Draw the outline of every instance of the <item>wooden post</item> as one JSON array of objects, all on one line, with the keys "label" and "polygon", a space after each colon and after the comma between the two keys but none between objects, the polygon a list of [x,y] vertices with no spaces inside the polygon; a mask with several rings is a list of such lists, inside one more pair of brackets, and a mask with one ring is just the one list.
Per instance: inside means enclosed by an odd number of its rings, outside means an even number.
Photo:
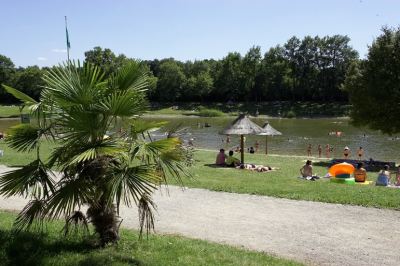
[{"label": "wooden post", "polygon": [[241,137],[240,143],[241,149],[241,163],[244,164],[244,137],[242,134]]},{"label": "wooden post", "polygon": [[266,146],[265,150],[266,156],[268,154],[268,150],[267,143],[268,137],[266,134]]}]

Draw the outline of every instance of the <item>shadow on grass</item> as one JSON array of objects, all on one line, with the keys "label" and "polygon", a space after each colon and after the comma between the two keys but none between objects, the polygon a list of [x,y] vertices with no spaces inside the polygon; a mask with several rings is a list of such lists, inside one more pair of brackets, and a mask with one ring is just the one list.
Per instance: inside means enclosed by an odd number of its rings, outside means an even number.
[{"label": "shadow on grass", "polygon": [[319,166],[328,168],[333,164],[329,161],[321,161],[317,162],[313,162],[314,167],[315,166]]},{"label": "shadow on grass", "polygon": [[[0,230],[0,265],[44,265],[46,260],[60,256],[64,259],[73,255],[79,254],[85,256],[84,259],[75,265],[110,265],[115,262],[124,263],[131,265],[143,265],[140,261],[118,254],[106,252],[84,241],[78,241],[70,240],[66,238],[61,240],[52,241],[48,239],[46,235],[37,234],[29,232],[16,233],[9,231]],[[73,253],[69,255],[66,253]]]},{"label": "shadow on grass", "polygon": [[205,164],[203,165],[211,168],[224,168],[222,169],[227,168],[229,167],[222,166],[215,164]]}]

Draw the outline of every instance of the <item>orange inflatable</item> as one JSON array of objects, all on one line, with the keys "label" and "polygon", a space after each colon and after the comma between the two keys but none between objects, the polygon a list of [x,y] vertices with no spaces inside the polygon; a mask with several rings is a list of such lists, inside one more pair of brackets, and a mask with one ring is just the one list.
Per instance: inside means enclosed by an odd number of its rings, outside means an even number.
[{"label": "orange inflatable", "polygon": [[330,175],[336,177],[342,175],[351,175],[354,171],[355,170],[353,165],[349,164],[344,162],[345,163],[341,163],[333,165],[329,170]]}]

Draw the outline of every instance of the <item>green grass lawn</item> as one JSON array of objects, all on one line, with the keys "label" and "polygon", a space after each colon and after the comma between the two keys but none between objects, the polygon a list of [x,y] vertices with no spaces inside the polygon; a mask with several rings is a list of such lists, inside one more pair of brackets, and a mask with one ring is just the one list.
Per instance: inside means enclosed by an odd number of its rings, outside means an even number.
[{"label": "green grass lawn", "polygon": [[[196,163],[193,169],[193,179],[185,181],[185,186],[209,189],[211,190],[262,195],[300,200],[304,200],[357,205],[372,207],[400,209],[400,189],[396,189],[383,187],[377,187],[373,185],[348,185],[332,183],[327,179],[323,179],[316,181],[307,181],[297,178],[299,175],[299,170],[305,161],[305,158],[297,157],[267,156],[260,154],[245,154],[245,161],[253,163],[267,165],[280,168],[278,171],[260,173],[247,170],[242,170],[227,168],[215,168],[208,165],[215,162],[215,157],[217,152],[203,151],[196,151]],[[327,172],[326,161],[314,162],[314,173],[324,176]],[[378,173],[369,173],[369,180],[375,180]]]},{"label": "green grass lawn", "polygon": [[[19,107],[14,105],[8,106],[0,105],[0,118],[18,117],[20,116],[20,112]],[[25,109],[22,113],[26,113]]]},{"label": "green grass lawn", "polygon": [[176,236],[158,235],[150,235],[148,239],[138,240],[138,233],[133,230],[122,230],[119,244],[100,249],[94,248],[92,236],[79,233],[65,237],[61,232],[63,225],[60,221],[46,223],[47,229],[43,235],[36,233],[26,233],[16,234],[11,230],[15,215],[7,212],[0,212],[0,265],[81,265],[100,266],[113,265],[240,265],[301,265],[301,264],[287,260],[270,256],[260,252],[254,252],[218,244]]},{"label": "green grass lawn", "polygon": [[[198,150],[194,153],[196,162],[192,169],[193,178],[184,180],[184,185],[190,187],[203,188],[218,191],[263,195],[300,200],[304,200],[357,205],[373,207],[396,209],[400,209],[400,189],[396,189],[383,187],[377,187],[373,185],[349,185],[332,183],[327,179],[323,179],[313,182],[299,179],[299,170],[305,161],[306,157],[298,157],[266,156],[262,154],[246,154],[245,157],[246,162],[267,165],[280,168],[278,171],[260,173],[247,170],[241,170],[226,168],[215,168],[209,165],[215,162],[216,152]],[[4,151],[4,156],[0,158],[0,164],[11,166],[19,166],[25,164],[34,160],[34,154],[19,153],[11,149],[2,141],[0,141],[0,149]],[[314,160],[314,172],[322,176],[327,173],[327,162]],[[55,144],[46,143],[42,145],[43,154],[41,158],[45,159],[51,151]],[[370,172],[367,179],[375,181],[377,173]],[[176,184],[176,180],[170,180],[170,184]]]}]

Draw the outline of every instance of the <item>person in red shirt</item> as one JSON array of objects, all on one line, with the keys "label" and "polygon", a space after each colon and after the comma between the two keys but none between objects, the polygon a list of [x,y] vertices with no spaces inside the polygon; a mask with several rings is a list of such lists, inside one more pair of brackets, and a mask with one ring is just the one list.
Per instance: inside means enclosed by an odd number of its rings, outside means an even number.
[{"label": "person in red shirt", "polygon": [[220,151],[217,155],[216,160],[216,165],[225,165],[225,160],[226,158],[225,151],[224,149],[220,149]]}]

